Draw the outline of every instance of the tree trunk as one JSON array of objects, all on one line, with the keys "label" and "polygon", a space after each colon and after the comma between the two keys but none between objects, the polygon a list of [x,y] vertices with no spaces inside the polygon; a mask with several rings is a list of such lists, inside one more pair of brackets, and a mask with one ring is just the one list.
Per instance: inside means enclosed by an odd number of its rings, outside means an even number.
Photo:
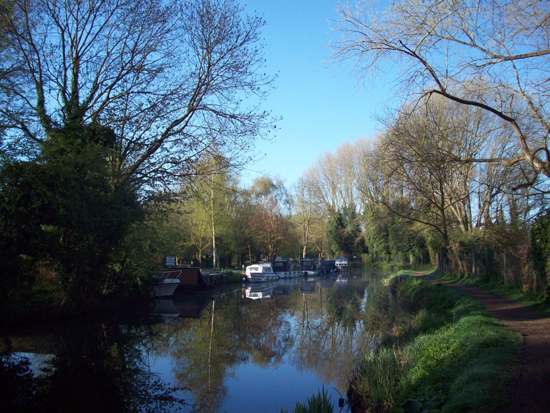
[{"label": "tree trunk", "polygon": [[212,225],[211,223],[212,233],[212,244],[213,264],[213,268],[217,268],[218,266],[217,254],[216,243],[215,222],[214,215],[214,201],[213,203],[214,194],[213,187],[214,173],[212,170],[211,181],[211,194],[210,198],[211,210],[211,217]]}]

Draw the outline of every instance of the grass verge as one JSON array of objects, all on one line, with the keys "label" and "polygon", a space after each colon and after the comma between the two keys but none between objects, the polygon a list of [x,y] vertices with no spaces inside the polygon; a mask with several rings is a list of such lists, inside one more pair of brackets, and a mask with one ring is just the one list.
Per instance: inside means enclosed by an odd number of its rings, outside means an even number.
[{"label": "grass verge", "polygon": [[383,337],[380,350],[366,354],[355,370],[349,396],[352,402],[360,411],[375,412],[393,411],[398,412],[477,412],[498,411],[506,404],[506,391],[510,381],[515,358],[520,354],[522,339],[520,335],[504,327],[476,301],[460,293],[437,284],[430,284],[406,275],[400,275],[390,280],[390,288],[400,305],[411,311],[413,316],[395,330],[394,334]]}]

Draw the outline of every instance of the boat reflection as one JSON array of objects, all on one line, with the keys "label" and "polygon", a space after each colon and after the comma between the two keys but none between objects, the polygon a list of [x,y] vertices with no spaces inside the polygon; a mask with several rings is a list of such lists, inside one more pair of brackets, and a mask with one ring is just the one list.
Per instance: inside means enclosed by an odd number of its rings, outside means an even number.
[{"label": "boat reflection", "polygon": [[317,279],[306,279],[301,282],[300,287],[300,291],[305,294],[310,294],[315,293],[316,288],[318,281]]},{"label": "boat reflection", "polygon": [[163,322],[166,324],[172,324],[180,315],[179,311],[172,300],[166,299],[157,299],[152,303],[152,307],[150,313],[158,322]]},{"label": "boat reflection", "polygon": [[308,294],[314,293],[319,280],[319,278],[305,277],[281,279],[275,282],[248,284],[244,286],[245,297],[254,300],[261,300],[270,299],[275,296],[290,296],[294,290],[299,290],[303,293]]},{"label": "boat reflection", "polygon": [[251,284],[245,288],[245,294],[246,298],[254,300],[268,300],[272,298],[273,292],[274,287],[276,283],[258,283],[256,284]]},{"label": "boat reflection", "polygon": [[154,321],[166,324],[171,324],[178,318],[191,318],[195,319],[200,318],[201,314],[206,307],[214,300],[213,296],[201,294],[193,294],[189,295],[175,295],[173,299],[158,299],[153,302],[150,313]]}]

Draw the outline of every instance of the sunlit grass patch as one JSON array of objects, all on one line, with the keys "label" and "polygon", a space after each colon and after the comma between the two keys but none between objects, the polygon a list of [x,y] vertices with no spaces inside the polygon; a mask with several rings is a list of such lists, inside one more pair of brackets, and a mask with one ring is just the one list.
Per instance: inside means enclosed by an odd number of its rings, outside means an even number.
[{"label": "sunlit grass patch", "polygon": [[405,278],[392,281],[391,288],[414,314],[407,326],[401,327],[402,335],[398,338],[387,338],[382,342],[389,346],[377,352],[367,354],[356,369],[351,391],[354,400],[363,410],[376,412],[391,411],[434,411],[448,412],[461,411],[476,412],[496,411],[505,404],[506,389],[514,359],[520,352],[521,338],[518,334],[504,327],[493,317],[484,311],[481,305],[468,297],[439,285],[428,284],[417,279]]},{"label": "sunlit grass patch", "polygon": [[394,349],[382,348],[379,352],[366,354],[356,371],[352,386],[352,392],[357,395],[361,395],[361,401],[355,400],[355,404],[360,406],[367,411],[385,411],[393,407],[399,399],[406,381],[406,377],[411,364],[409,359],[411,353],[407,351],[403,352]]}]

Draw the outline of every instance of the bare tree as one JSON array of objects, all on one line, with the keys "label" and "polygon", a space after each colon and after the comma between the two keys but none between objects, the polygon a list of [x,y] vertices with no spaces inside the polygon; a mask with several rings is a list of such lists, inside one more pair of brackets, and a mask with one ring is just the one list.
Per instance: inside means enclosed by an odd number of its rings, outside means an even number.
[{"label": "bare tree", "polygon": [[335,153],[325,153],[309,168],[304,175],[304,179],[308,182],[308,186],[312,194],[323,207],[328,215],[332,215],[336,212],[340,211],[345,207],[354,204],[356,193],[355,183],[356,173],[354,167],[354,157],[357,152],[354,144],[348,142],[344,142],[336,149]]},{"label": "bare tree", "polygon": [[294,193],[293,200],[294,219],[301,233],[302,245],[302,258],[306,257],[307,252],[312,236],[312,228],[317,220],[319,219],[319,208],[314,196],[311,185],[310,187],[306,181],[302,176],[295,185],[293,193]]},{"label": "bare tree", "polygon": [[376,203],[380,203],[401,218],[438,231],[445,245],[449,245],[452,234],[469,232],[475,228],[485,230],[497,221],[510,190],[518,180],[518,174],[521,170],[519,164],[507,167],[499,163],[480,163],[460,162],[462,158],[505,157],[508,153],[512,136],[484,111],[476,107],[460,105],[455,102],[436,96],[416,103],[413,113],[405,107],[397,116],[387,119],[387,130],[380,138],[373,157],[371,170],[378,172],[369,181],[377,197]]},{"label": "bare tree", "polygon": [[[506,158],[470,159],[466,161],[500,162],[510,165],[525,160],[535,172],[550,177],[550,156],[548,141],[550,130],[549,104],[550,10],[546,0],[446,0],[434,2],[419,0],[396,0],[382,12],[376,9],[374,0],[357,0],[355,7],[340,4],[338,11],[341,17],[336,26],[342,35],[341,40],[332,44],[333,50],[332,58],[338,61],[352,60],[356,61],[356,73],[362,79],[391,67],[400,70],[399,79],[406,92],[416,93],[420,96],[440,95],[457,103],[480,108],[504,121],[517,138],[516,153]],[[525,185],[532,185],[534,180],[530,179]],[[409,98],[410,93],[401,93]]]},{"label": "bare tree", "polygon": [[112,167],[121,180],[151,185],[178,175],[212,147],[223,148],[226,156],[238,164],[246,159],[247,150],[258,136],[263,136],[273,125],[269,113],[261,110],[259,104],[271,87],[273,79],[265,74],[260,34],[264,21],[258,16],[246,16],[234,0],[199,0],[195,1],[159,0],[14,0],[12,9],[2,11],[2,25],[7,31],[10,46],[3,53],[0,71],[17,71],[15,79],[0,79],[2,95],[0,111],[1,122],[9,141],[22,148],[30,143],[39,146],[50,139],[60,128],[72,124],[109,127],[117,137],[110,143]]}]

